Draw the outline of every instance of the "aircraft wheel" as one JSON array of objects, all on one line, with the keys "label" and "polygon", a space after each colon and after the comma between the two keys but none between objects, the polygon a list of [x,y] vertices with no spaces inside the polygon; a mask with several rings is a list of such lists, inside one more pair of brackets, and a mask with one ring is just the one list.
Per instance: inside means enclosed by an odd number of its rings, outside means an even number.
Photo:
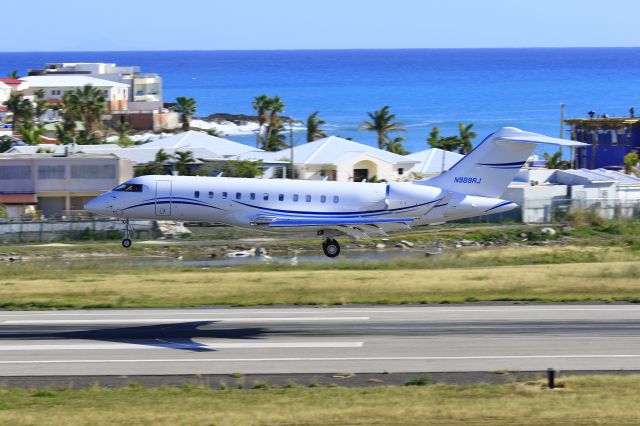
[{"label": "aircraft wheel", "polygon": [[122,245],[124,248],[128,248],[131,247],[132,243],[132,241],[130,239],[126,238],[122,240]]},{"label": "aircraft wheel", "polygon": [[323,242],[322,247],[324,254],[328,257],[333,258],[337,257],[340,253],[340,246],[338,242],[336,240],[332,239],[328,239]]}]

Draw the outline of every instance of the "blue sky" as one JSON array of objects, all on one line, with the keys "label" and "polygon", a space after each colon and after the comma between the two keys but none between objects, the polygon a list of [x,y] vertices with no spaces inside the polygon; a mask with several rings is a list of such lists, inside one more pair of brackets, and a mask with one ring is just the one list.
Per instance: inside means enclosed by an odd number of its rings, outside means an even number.
[{"label": "blue sky", "polygon": [[199,50],[391,48],[530,47],[567,47],[640,46],[640,31],[636,30],[640,9],[640,2],[636,0],[321,0],[248,0],[235,2],[226,0],[134,1],[113,0],[106,3],[88,0],[25,0],[17,4],[13,18],[3,20],[3,39],[0,45],[0,51]]}]

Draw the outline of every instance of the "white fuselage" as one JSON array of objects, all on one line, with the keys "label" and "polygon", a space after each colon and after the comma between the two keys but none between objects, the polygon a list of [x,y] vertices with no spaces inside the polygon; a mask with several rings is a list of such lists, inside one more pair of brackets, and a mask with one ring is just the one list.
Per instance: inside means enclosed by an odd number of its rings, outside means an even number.
[{"label": "white fuselage", "polygon": [[[240,178],[171,176],[142,176],[127,181],[129,188],[110,191],[87,203],[86,208],[97,214],[130,219],[146,219],[188,221],[218,222],[241,227],[269,230],[264,224],[273,218],[309,220],[317,219],[337,222],[356,218],[370,220],[372,224],[379,220],[390,220],[394,218],[407,218],[412,226],[436,223],[510,210],[516,205],[501,199],[466,195],[443,190],[437,187],[407,183],[351,183],[324,181],[279,180]],[[287,228],[288,231],[320,229],[324,226]],[[392,231],[397,227],[397,223],[382,225],[385,230]]]}]

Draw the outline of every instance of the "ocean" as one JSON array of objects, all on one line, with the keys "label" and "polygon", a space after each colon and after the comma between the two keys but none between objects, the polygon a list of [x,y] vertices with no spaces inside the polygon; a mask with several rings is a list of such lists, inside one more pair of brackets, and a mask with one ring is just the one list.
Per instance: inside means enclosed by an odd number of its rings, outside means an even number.
[{"label": "ocean", "polygon": [[[473,123],[478,134],[477,143],[486,135],[502,126],[512,126],[553,136],[560,135],[560,103],[566,103],[565,117],[584,117],[589,110],[614,116],[627,115],[631,106],[640,111],[640,48],[515,48],[511,49],[428,49],[281,51],[183,51],[0,53],[0,76],[17,68],[22,76],[29,69],[40,68],[47,62],[114,62],[120,65],[138,65],[142,72],[157,73],[163,77],[165,101],[171,101],[180,95],[196,98],[200,117],[217,112],[252,114],[251,101],[258,94],[279,95],[286,104],[285,114],[301,120],[316,110],[326,122],[328,133],[375,145],[375,134],[357,130],[367,113],[388,105],[408,131],[398,134],[406,137],[405,148],[413,152],[427,148],[425,140],[432,127],[439,127],[444,135],[457,133],[458,122]],[[229,135],[229,139],[252,144],[255,138],[250,135]],[[296,143],[304,143],[304,132],[296,132]]]}]

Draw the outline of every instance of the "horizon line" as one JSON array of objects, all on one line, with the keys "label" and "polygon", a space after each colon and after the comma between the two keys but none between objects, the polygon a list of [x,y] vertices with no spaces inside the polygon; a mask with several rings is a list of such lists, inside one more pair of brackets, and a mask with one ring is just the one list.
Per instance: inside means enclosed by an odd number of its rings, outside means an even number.
[{"label": "horizon line", "polygon": [[500,47],[411,47],[357,48],[277,48],[273,49],[267,48],[262,49],[258,48],[246,49],[138,49],[116,50],[48,50],[0,51],[0,54],[11,53],[112,53],[135,52],[270,52],[303,51],[352,51],[407,50],[502,50],[529,49],[631,49],[638,49],[640,46],[530,46],[524,47],[510,46],[502,46]]}]

